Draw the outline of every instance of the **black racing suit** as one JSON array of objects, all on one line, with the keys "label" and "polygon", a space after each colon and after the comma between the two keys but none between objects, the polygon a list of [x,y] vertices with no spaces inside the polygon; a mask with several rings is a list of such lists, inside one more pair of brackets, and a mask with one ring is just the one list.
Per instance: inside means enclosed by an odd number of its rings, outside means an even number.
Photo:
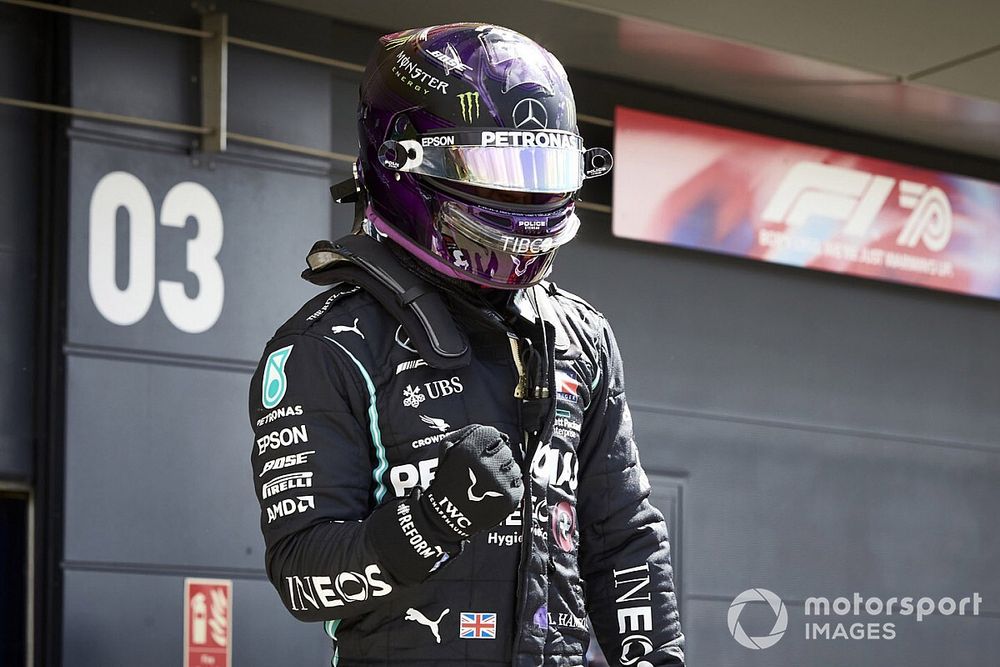
[{"label": "black racing suit", "polygon": [[[499,314],[484,300],[477,304],[456,293],[446,295],[458,326],[468,338],[472,357],[468,367],[442,372],[421,359],[398,322],[365,290],[342,282],[309,301],[277,331],[265,350],[250,387],[249,410],[255,437],[251,459],[265,542],[267,573],[288,610],[301,621],[325,621],[341,665],[426,666],[508,664],[516,667],[582,665],[588,643],[587,614],[611,665],[683,665],[683,638],[677,613],[667,532],[661,513],[648,502],[649,484],[639,462],[623,386],[622,364],[613,334],[604,317],[580,299],[548,283],[523,291]],[[373,513],[392,511],[394,500],[432,481],[443,434],[475,422],[507,432],[514,455],[525,474],[522,506],[497,527],[477,534],[423,583],[406,586],[393,579],[368,534]],[[553,399],[541,413],[517,396],[531,390],[532,373]],[[534,347],[549,354],[526,354]]]}]

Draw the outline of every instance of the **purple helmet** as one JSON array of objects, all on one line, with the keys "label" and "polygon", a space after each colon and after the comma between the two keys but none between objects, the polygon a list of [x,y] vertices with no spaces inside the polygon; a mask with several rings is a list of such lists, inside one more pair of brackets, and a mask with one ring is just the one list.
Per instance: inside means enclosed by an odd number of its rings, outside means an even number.
[{"label": "purple helmet", "polygon": [[537,43],[512,30],[492,25],[462,23],[402,31],[382,37],[365,71],[360,92],[358,181],[365,201],[363,212],[368,233],[388,236],[416,257],[445,275],[496,288],[514,289],[535,284],[548,274],[557,249],[573,238],[580,224],[574,210],[574,196],[586,178],[607,174],[613,164],[609,151],[599,148],[586,150],[578,133],[573,94],[561,63]]}]

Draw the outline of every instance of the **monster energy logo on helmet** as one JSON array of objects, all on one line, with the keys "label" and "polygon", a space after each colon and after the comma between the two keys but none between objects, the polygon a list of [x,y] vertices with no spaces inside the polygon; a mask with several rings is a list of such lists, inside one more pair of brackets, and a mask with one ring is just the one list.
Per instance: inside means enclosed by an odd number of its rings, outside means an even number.
[{"label": "monster energy logo on helmet", "polygon": [[462,93],[457,95],[461,106],[461,112],[463,120],[468,123],[472,123],[480,117],[479,93],[475,91]]}]

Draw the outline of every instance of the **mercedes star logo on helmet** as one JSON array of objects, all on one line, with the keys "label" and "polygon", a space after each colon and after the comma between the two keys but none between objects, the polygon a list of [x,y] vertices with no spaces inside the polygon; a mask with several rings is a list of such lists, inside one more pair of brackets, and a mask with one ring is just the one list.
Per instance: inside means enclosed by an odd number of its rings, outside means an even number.
[{"label": "mercedes star logo on helmet", "polygon": [[[786,608],[781,599],[774,593],[769,590],[760,588],[753,588],[740,593],[732,602],[727,615],[728,627],[733,638],[741,645],[750,649],[765,649],[771,647],[781,639],[787,628],[788,622],[788,616]],[[771,630],[766,636],[749,637],[740,624],[739,619],[744,607],[751,602],[765,602],[770,606],[776,617],[775,622]]]},{"label": "mercedes star logo on helmet", "polygon": [[547,129],[547,111],[543,104],[539,101],[533,98],[524,98],[515,105],[512,114],[512,118],[515,128],[520,129]]}]

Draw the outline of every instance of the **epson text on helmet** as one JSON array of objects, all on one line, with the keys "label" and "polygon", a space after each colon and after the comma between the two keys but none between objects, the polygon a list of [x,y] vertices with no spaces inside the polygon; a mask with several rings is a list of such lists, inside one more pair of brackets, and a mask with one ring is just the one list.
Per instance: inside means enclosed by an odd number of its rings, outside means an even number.
[{"label": "epson text on helmet", "polygon": [[437,135],[435,136],[427,136],[421,137],[421,146],[448,146],[455,145],[457,139],[452,135]]}]

